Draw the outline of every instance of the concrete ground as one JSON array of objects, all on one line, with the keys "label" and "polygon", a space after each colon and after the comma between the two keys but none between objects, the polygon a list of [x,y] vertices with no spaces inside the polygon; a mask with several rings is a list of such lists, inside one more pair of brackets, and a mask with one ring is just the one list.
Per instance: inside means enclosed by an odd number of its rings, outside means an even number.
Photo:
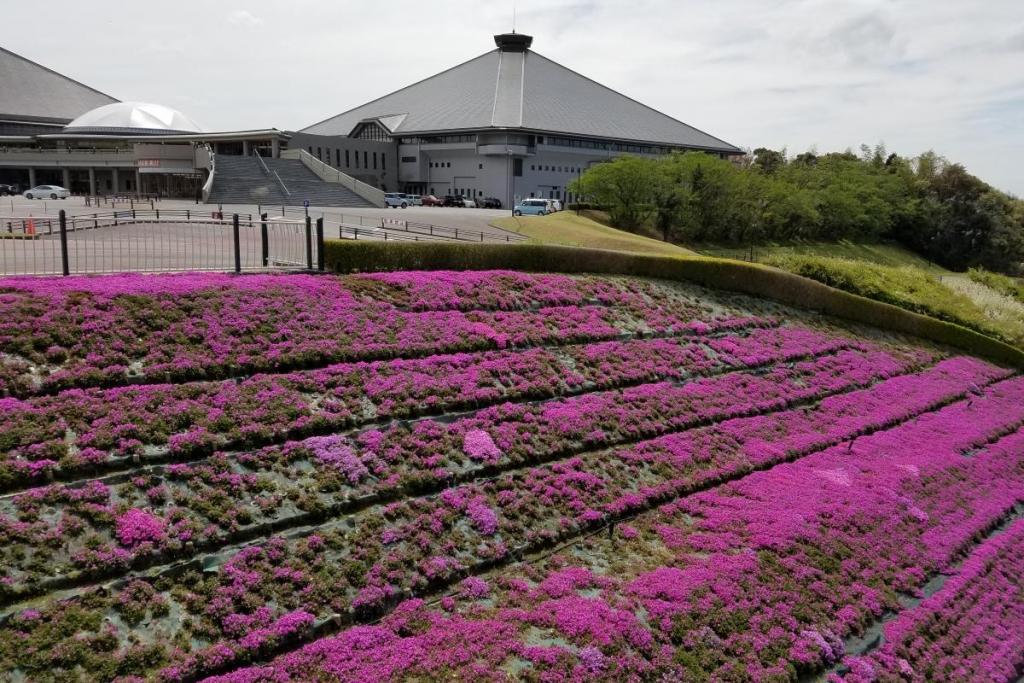
[{"label": "concrete ground", "polygon": [[[370,226],[379,225],[381,218],[410,221],[441,226],[506,235],[505,231],[489,226],[495,218],[511,215],[507,210],[454,208],[450,207],[412,207],[401,209],[310,207],[309,213],[313,218],[324,217],[327,224],[336,226],[340,224]],[[30,200],[20,197],[0,196],[0,228],[6,229],[5,218],[43,217],[55,218],[62,208],[70,215],[83,215],[130,209],[131,205],[127,200],[86,206],[84,197],[73,197],[66,200]],[[283,207],[288,218],[302,218],[305,211],[300,207],[262,206],[254,205],[224,205],[221,210],[228,219],[232,213],[259,215],[262,210],[272,217],[281,217]],[[167,210],[187,210],[207,214],[218,209],[218,205],[200,204],[186,200],[162,200],[151,204],[154,209]],[[137,209],[149,209],[151,205],[149,201],[134,202]]]},{"label": "concrete ground", "polygon": [[[116,226],[102,220],[82,220],[97,214],[129,216],[133,204],[126,201],[87,206],[83,198],[44,201],[4,196],[0,200],[0,275],[41,274],[61,274],[62,265],[57,217],[62,208],[73,220],[69,222],[68,259],[71,273],[206,270],[229,271],[236,267],[231,223],[212,222],[209,215],[219,207],[178,200],[133,203],[139,215],[138,224],[122,217]],[[522,236],[488,225],[491,220],[505,213],[493,210],[420,207],[405,209],[346,209],[310,207],[310,217],[325,219],[325,237],[332,238],[383,240],[460,240],[503,242],[522,240]],[[268,213],[269,267],[304,268],[307,263],[304,209],[292,207],[276,207],[249,205],[225,206],[221,209],[228,222],[234,213],[240,214],[240,259],[242,270],[264,269],[258,213]],[[32,217],[34,239],[13,239],[3,233],[26,233],[27,218]],[[157,221],[151,220],[155,209],[166,213]],[[318,259],[313,244],[313,264]],[[190,212],[187,220],[180,212]],[[404,225],[405,220],[419,225]]]}]

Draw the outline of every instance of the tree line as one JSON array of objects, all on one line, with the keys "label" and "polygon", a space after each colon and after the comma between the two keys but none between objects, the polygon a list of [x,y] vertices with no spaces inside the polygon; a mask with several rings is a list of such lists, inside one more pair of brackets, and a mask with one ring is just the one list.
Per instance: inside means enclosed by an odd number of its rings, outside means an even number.
[{"label": "tree line", "polygon": [[859,155],[849,151],[817,155],[811,151],[790,157],[783,151],[758,148],[737,162],[698,152],[679,153],[659,158],[624,156],[591,167],[568,189],[608,212],[614,226],[634,232],[655,230],[666,241],[748,245],[774,241],[875,241],[890,238],[949,268],[960,270],[977,266],[1004,272],[1017,272],[1024,261],[1024,202],[996,189],[931,151],[911,159],[891,154],[882,145],[872,148],[863,145]]}]

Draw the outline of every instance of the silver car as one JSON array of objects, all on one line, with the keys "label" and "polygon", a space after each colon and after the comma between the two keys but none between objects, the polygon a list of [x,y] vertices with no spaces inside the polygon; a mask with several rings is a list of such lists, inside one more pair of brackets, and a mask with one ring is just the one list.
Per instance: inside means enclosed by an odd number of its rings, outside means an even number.
[{"label": "silver car", "polygon": [[405,196],[407,199],[410,206],[422,206],[422,199],[421,195],[413,194],[406,194]]},{"label": "silver car", "polygon": [[388,208],[398,208],[405,209],[409,204],[409,202],[405,195],[401,193],[385,193],[385,206]]},{"label": "silver car", "polygon": [[27,199],[67,199],[70,195],[70,191],[63,187],[52,185],[39,185],[25,191],[23,196]]}]

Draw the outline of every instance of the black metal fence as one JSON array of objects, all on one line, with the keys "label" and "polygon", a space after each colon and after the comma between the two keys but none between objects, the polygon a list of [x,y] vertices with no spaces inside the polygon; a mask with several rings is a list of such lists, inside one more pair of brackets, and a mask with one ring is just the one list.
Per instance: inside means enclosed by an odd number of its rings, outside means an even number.
[{"label": "black metal fence", "polygon": [[26,223],[0,233],[0,275],[61,275],[122,272],[223,271],[263,270],[276,268],[320,270],[324,268],[324,219],[295,221],[235,214],[224,219],[216,211],[197,216],[192,212],[161,211],[142,216],[138,210],[70,217],[62,210],[57,219],[25,219]]}]

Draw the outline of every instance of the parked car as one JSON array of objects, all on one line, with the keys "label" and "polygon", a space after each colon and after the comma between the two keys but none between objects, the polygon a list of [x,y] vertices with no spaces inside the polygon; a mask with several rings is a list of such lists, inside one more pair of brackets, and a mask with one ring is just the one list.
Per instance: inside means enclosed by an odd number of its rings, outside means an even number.
[{"label": "parked car", "polygon": [[421,197],[421,204],[424,206],[440,206],[443,204],[442,200],[437,197],[433,195],[425,195]]},{"label": "parked car", "polygon": [[387,208],[398,208],[405,209],[408,207],[409,203],[405,195],[401,193],[385,193],[385,204]]},{"label": "parked car", "polygon": [[537,199],[525,199],[514,207],[513,213],[515,216],[530,215],[538,215],[543,216],[552,212],[548,200],[536,198]]},{"label": "parked car", "polygon": [[479,202],[479,206],[483,208],[496,209],[502,209],[502,204],[501,200],[495,197],[485,197]]},{"label": "parked car", "polygon": [[52,185],[40,185],[25,191],[24,196],[28,199],[38,198],[43,199],[47,198],[52,199],[67,199],[70,195],[70,191],[63,187]]},{"label": "parked car", "polygon": [[423,204],[421,195],[411,194],[405,194],[410,206],[420,206]]},{"label": "parked car", "polygon": [[558,212],[562,210],[562,205],[561,201],[557,199],[552,199],[554,200],[550,200],[553,212]]},{"label": "parked car", "polygon": [[466,208],[477,208],[477,203],[472,199],[463,197],[462,200],[463,206]]},{"label": "parked car", "polygon": [[442,205],[446,207],[463,207],[464,205],[460,196],[452,195],[446,195],[443,199]]},{"label": "parked car", "polygon": [[17,185],[0,184],[0,196],[9,195],[14,195],[19,194]]}]

